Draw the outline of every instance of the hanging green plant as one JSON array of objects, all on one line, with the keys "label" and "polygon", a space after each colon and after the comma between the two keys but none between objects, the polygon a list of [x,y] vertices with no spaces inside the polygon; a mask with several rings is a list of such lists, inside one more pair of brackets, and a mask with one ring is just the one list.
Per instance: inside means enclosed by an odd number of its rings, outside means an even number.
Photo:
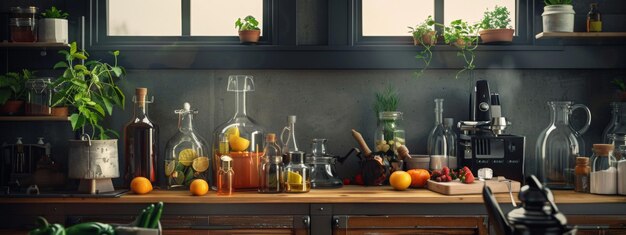
[{"label": "hanging green plant", "polygon": [[463,57],[465,64],[461,70],[454,76],[458,79],[460,75],[464,72],[468,70],[473,70],[475,67],[474,60],[475,62],[475,55],[474,51],[478,45],[478,39],[479,37],[477,33],[478,28],[478,24],[469,24],[468,22],[458,19],[451,22],[449,26],[444,26],[444,37],[445,43],[450,44],[456,47],[460,50],[457,54],[458,57]]},{"label": "hanging green plant", "polygon": [[430,14],[425,21],[421,23],[414,27],[407,27],[411,30],[408,32],[412,34],[415,45],[420,45],[423,49],[415,57],[416,59],[421,60],[424,65],[421,70],[415,72],[414,74],[416,78],[419,78],[429,66],[432,59],[433,54],[430,48],[435,45],[437,40],[437,33],[434,29],[435,22]]}]

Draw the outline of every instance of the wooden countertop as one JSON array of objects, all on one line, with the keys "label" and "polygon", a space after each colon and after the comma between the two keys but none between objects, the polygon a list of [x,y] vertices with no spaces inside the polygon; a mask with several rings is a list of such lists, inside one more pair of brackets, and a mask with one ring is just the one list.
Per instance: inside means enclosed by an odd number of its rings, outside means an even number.
[{"label": "wooden countertop", "polygon": [[[482,195],[464,195],[446,196],[424,189],[411,189],[404,191],[395,191],[389,186],[369,187],[349,185],[338,189],[315,189],[308,193],[296,194],[262,194],[255,192],[235,192],[231,197],[217,196],[214,191],[210,191],[207,195],[198,197],[190,195],[189,191],[173,191],[157,190],[145,195],[135,195],[130,193],[119,198],[0,198],[0,204],[29,203],[146,203],[161,201],[168,203],[208,203],[217,204],[240,203],[418,203],[483,203]],[[606,196],[578,193],[571,191],[554,190],[554,194],[557,203],[578,203],[582,204],[591,203],[626,203],[626,196]],[[510,198],[507,193],[495,194],[499,203],[510,203]],[[518,200],[516,194],[514,199]]]}]

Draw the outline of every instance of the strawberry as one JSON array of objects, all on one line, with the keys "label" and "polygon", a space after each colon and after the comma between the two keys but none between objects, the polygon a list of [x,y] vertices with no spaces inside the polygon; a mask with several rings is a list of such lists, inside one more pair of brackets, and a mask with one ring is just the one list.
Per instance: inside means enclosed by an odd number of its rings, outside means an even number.
[{"label": "strawberry", "polygon": [[463,183],[469,184],[474,182],[474,177],[471,171],[467,171],[469,172],[466,172]]},{"label": "strawberry", "polygon": [[364,185],[364,183],[363,176],[361,174],[357,174],[354,178],[354,183],[357,185]]},{"label": "strawberry", "polygon": [[447,167],[443,167],[442,172],[443,175],[449,175],[450,173],[450,169]]},{"label": "strawberry", "polygon": [[350,185],[351,181],[349,178],[345,178],[344,180],[343,178],[343,184],[346,185]]}]

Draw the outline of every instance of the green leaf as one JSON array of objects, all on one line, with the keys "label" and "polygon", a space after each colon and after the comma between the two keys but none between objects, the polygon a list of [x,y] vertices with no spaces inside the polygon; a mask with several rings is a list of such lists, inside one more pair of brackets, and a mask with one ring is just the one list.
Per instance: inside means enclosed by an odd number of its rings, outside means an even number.
[{"label": "green leaf", "polygon": [[63,68],[67,68],[68,66],[68,64],[64,61],[60,61],[56,63],[53,67],[53,69]]},{"label": "green leaf", "polygon": [[88,71],[87,67],[81,64],[78,64],[74,66],[75,71],[76,70],[80,70],[84,72],[88,72]]},{"label": "green leaf", "polygon": [[70,120],[72,128],[74,131],[78,130],[83,127],[84,127],[86,118],[82,115],[74,113],[70,116]]},{"label": "green leaf", "polygon": [[120,77],[122,74],[122,69],[119,67],[113,67],[112,70],[114,73],[116,77]]},{"label": "green leaf", "polygon": [[124,109],[125,103],[125,96],[121,90],[120,91],[119,87],[115,86],[114,88],[116,95],[120,102],[120,104],[117,104],[123,108],[121,109]]},{"label": "green leaf", "polygon": [[70,53],[68,54],[75,54],[77,51],[77,46],[76,42],[72,42],[70,45]]},{"label": "green leaf", "polygon": [[103,105],[105,108],[108,114],[108,115],[112,115],[113,107],[113,106],[110,100],[106,97],[102,97],[102,100],[104,105]]},{"label": "green leaf", "polygon": [[114,50],[116,51],[111,52],[112,55],[116,57],[119,56],[119,52],[120,54],[119,50]]},{"label": "green leaf", "polygon": [[72,55],[74,56],[74,57],[82,60],[86,60],[87,59],[87,55],[86,57],[83,53],[76,53]]}]

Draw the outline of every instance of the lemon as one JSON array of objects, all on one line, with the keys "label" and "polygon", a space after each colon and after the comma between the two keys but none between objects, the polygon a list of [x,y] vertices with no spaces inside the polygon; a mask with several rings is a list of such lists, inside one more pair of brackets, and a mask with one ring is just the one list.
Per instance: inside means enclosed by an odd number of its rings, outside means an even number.
[{"label": "lemon", "polygon": [[166,165],[165,171],[165,175],[168,177],[174,172],[176,164],[176,161],[169,161]]},{"label": "lemon", "polygon": [[238,127],[236,126],[232,127],[231,127],[224,133],[229,139],[230,142],[230,138],[234,137],[238,137],[240,136],[240,132]]},{"label": "lemon", "polygon": [[195,150],[191,149],[185,149],[181,151],[178,156],[179,158],[179,162],[185,166],[189,166],[191,165],[193,160],[198,157],[198,155]]},{"label": "lemon", "polygon": [[250,143],[250,141],[249,140],[242,137],[236,136],[237,137],[230,138],[230,140],[229,141],[231,150],[236,152],[245,150],[249,147]]},{"label": "lemon", "polygon": [[192,165],[193,169],[197,172],[203,172],[207,170],[209,166],[209,161],[208,157],[199,157],[195,159],[194,158]]},{"label": "lemon", "polygon": [[292,184],[302,184],[302,177],[299,173],[291,171],[287,171],[287,183]]}]

